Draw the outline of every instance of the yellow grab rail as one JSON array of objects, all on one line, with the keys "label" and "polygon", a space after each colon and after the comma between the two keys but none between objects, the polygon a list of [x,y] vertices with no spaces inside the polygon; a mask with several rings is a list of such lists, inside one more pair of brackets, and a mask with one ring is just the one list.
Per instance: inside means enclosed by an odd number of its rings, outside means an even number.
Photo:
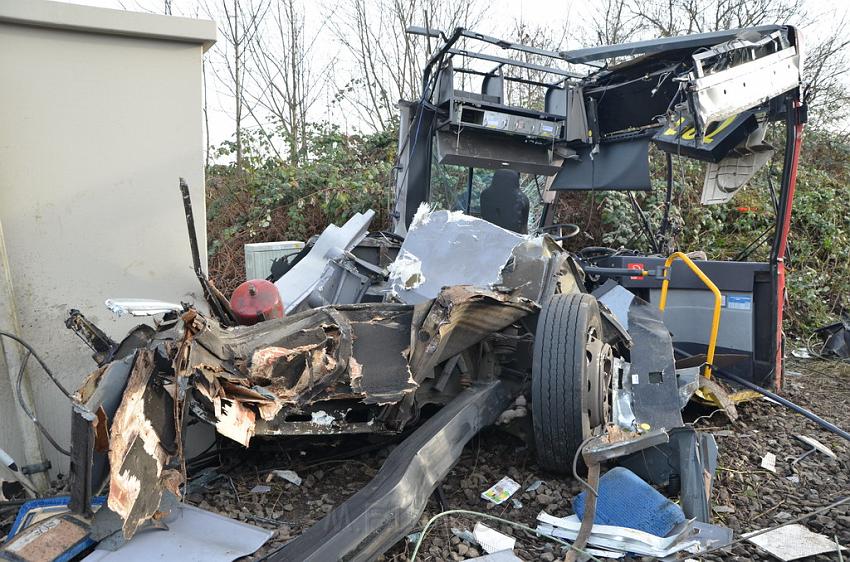
[{"label": "yellow grab rail", "polygon": [[716,286],[688,256],[681,252],[675,252],[668,257],[664,265],[664,276],[659,303],[659,310],[663,312],[666,305],[666,300],[669,282],[669,271],[672,264],[676,259],[681,259],[714,295],[714,309],[706,362],[707,363],[704,376],[711,379],[711,369],[713,362],[720,320],[722,300],[721,294],[719,290]]}]

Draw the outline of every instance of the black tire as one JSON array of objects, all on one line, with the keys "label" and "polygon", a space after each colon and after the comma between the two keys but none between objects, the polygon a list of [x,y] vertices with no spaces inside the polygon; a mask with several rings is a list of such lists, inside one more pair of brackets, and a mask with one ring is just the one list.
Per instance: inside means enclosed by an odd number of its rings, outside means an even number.
[{"label": "black tire", "polygon": [[[599,369],[590,367],[588,347],[592,345],[594,350],[604,348],[610,364],[610,349],[592,335],[601,336],[601,321],[597,300],[589,294],[555,294],[543,307],[539,316],[534,344],[532,370],[532,415],[538,463],[545,470],[562,473],[571,473],[573,459],[583,440],[590,436],[592,429],[591,418],[598,422],[604,416],[607,390],[604,376],[600,376]],[[601,396],[602,403],[594,403],[592,396]]]}]

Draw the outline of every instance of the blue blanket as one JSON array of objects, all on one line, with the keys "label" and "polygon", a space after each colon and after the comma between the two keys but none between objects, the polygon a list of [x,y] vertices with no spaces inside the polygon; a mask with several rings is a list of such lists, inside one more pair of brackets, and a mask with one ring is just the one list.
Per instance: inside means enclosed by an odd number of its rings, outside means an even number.
[{"label": "blue blanket", "polygon": [[[621,467],[616,467],[603,475],[600,480],[594,524],[599,524],[625,527],[640,530],[661,537],[665,536],[678,524],[686,520],[684,513],[680,507],[668,499],[628,469]],[[587,492],[583,492],[573,499],[573,508],[579,519],[583,517]]]}]

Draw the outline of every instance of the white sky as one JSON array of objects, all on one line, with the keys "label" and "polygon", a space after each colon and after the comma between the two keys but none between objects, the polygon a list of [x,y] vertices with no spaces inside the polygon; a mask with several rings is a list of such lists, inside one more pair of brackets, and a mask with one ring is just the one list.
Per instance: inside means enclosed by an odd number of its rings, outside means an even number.
[{"label": "white sky", "polygon": [[[583,25],[590,13],[590,3],[584,0],[484,0],[489,12],[483,22],[475,27],[476,31],[502,37],[510,37],[510,27],[515,20],[522,19],[531,26],[549,27],[557,36],[561,36],[566,25],[566,44],[560,45],[562,49],[589,46],[582,41],[585,30]],[[207,93],[209,101],[210,141],[213,146],[232,137],[234,126],[232,116],[232,99],[222,84],[217,84],[213,74],[209,71]],[[804,0],[805,10],[817,19],[803,34],[804,46],[806,35],[815,36],[821,31],[828,31],[831,26],[850,14],[850,2],[825,0]],[[59,0],[66,2],[134,11],[162,13],[164,2],[160,0]],[[335,13],[337,6],[346,0],[331,0],[324,2],[301,0],[305,15],[308,36],[318,28],[326,15]],[[221,0],[172,0],[172,14],[188,17],[205,17],[205,4],[216,5]],[[332,32],[326,29],[324,33],[328,40],[319,42],[313,52],[317,68],[333,58],[338,47],[335,43]],[[324,104],[321,99],[317,105],[322,107],[314,118],[327,118],[345,121],[348,116],[328,114],[324,108]],[[343,121],[344,129],[352,124]],[[212,49],[207,56],[214,56]]]}]

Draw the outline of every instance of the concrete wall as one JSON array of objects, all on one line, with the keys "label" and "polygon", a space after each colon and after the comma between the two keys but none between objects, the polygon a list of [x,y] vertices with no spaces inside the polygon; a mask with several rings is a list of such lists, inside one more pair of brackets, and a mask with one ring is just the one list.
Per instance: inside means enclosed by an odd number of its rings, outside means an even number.
[{"label": "concrete wall", "polygon": [[[0,330],[14,331],[31,343],[72,392],[94,367],[88,348],[62,324],[70,308],[77,308],[117,340],[140,320],[114,317],[103,305],[105,298],[127,297],[152,298],[175,302],[202,299],[193,271],[177,177],[185,177],[191,187],[201,248],[206,247],[203,158],[201,65],[203,51],[215,38],[214,23],[29,0],[0,3],[0,230]],[[22,463],[39,461],[30,423],[22,418],[11,390],[21,356],[16,346],[4,340],[0,363],[0,445]],[[27,372],[39,418],[63,445],[69,445],[69,404],[31,359]],[[43,452],[61,472],[66,470],[67,461],[42,440]]]}]

